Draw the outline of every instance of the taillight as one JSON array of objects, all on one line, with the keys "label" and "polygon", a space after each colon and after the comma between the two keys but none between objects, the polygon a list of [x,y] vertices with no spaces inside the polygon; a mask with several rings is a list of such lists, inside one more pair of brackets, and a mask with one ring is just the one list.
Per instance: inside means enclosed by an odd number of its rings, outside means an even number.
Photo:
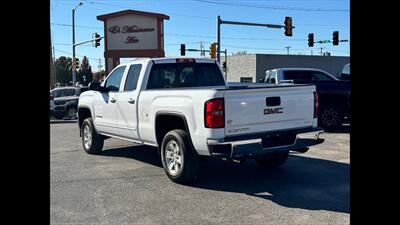
[{"label": "taillight", "polygon": [[54,98],[54,96],[50,95],[50,100],[53,100]]},{"label": "taillight", "polygon": [[314,94],[314,111],[313,118],[318,118],[318,110],[319,106],[318,99],[318,95],[315,91]]},{"label": "taillight", "polygon": [[205,123],[205,127],[208,128],[223,128],[224,126],[224,119],[225,121],[224,114],[224,102],[223,98],[220,98],[216,99],[212,99],[208,101],[205,102],[205,119],[204,117]]}]

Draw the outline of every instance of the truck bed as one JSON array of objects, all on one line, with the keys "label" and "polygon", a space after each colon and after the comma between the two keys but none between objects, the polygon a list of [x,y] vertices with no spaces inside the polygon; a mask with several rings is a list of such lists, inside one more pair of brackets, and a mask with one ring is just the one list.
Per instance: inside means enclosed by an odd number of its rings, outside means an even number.
[{"label": "truck bed", "polygon": [[227,87],[224,91],[225,117],[225,136],[231,136],[281,130],[305,128],[314,126],[317,121],[313,118],[314,102],[314,96],[315,86],[311,85],[286,85],[247,85]]}]

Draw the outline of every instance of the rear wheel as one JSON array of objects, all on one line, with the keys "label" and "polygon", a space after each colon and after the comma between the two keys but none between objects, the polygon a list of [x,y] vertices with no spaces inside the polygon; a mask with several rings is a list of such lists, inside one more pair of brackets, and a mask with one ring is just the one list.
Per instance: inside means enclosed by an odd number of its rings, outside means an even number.
[{"label": "rear wheel", "polygon": [[329,105],[321,107],[321,111],[319,116],[319,120],[320,126],[327,130],[332,130],[336,129],[340,126],[341,126],[344,120],[344,117],[342,111],[338,106],[332,105]]},{"label": "rear wheel", "polygon": [[287,160],[289,155],[289,151],[280,151],[272,153],[271,154],[262,158],[255,159],[258,166],[265,168],[275,168],[280,166],[284,164]]},{"label": "rear wheel", "polygon": [[88,118],[83,121],[83,123],[81,129],[82,137],[82,141],[83,147],[86,152],[90,154],[97,154],[101,152],[103,147],[104,142],[104,138],[99,134],[98,134],[94,128],[92,119]]},{"label": "rear wheel", "polygon": [[194,150],[189,140],[188,132],[178,129],[170,131],[166,134],[163,140],[161,150],[161,157],[164,170],[168,177],[174,182],[183,184],[191,181],[198,175],[200,161],[198,156],[194,152]]},{"label": "rear wheel", "polygon": [[69,107],[68,107],[66,111],[66,115],[68,119],[77,119],[77,111],[76,107],[72,106],[71,106]]}]

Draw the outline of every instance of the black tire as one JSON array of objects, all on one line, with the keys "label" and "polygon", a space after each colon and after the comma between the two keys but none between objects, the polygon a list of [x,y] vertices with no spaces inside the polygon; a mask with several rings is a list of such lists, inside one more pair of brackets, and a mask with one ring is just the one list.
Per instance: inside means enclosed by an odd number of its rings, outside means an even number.
[{"label": "black tire", "polygon": [[289,155],[289,151],[281,151],[272,153],[269,155],[261,158],[257,158],[256,161],[257,165],[263,168],[276,168],[284,164],[287,160]]},{"label": "black tire", "polygon": [[328,131],[330,130],[334,130],[341,126],[342,125],[344,120],[344,116],[342,111],[339,106],[331,105],[328,105],[321,107],[319,114],[318,122],[320,127],[321,127]]},{"label": "black tire", "polygon": [[[98,134],[96,130],[94,128],[92,118],[88,118],[83,121],[81,129],[82,143],[84,150],[89,154],[97,154],[101,152],[104,144],[104,139],[102,135]],[[86,136],[85,135],[85,131],[86,127],[88,128],[88,132],[90,132],[91,142],[90,144],[86,144],[84,139],[88,137]]]},{"label": "black tire", "polygon": [[[199,171],[200,164],[200,160],[199,156],[195,153],[191,143],[190,142],[187,132],[179,129],[168,132],[164,137],[162,142],[161,153],[161,159],[164,170],[168,177],[174,182],[182,184],[188,183],[196,178]],[[173,163],[172,168],[176,169],[175,173],[172,172],[172,169],[169,169],[168,165],[172,165]],[[171,148],[171,144],[179,153],[175,153]],[[181,164],[177,163],[178,161],[175,157],[180,157]],[[174,152],[170,157],[166,157],[166,154]]]},{"label": "black tire", "polygon": [[66,114],[67,119],[74,120],[72,119],[77,119],[77,110],[76,106],[69,106],[67,109],[65,114]]}]

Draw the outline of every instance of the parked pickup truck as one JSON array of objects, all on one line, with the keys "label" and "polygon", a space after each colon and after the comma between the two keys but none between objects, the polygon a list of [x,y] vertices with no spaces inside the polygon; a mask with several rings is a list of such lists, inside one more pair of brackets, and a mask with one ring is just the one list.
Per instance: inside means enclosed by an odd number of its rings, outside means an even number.
[{"label": "parked pickup truck", "polygon": [[218,157],[236,161],[253,158],[261,167],[275,167],[284,163],[288,157],[289,151],[295,149],[297,138],[301,135],[307,135],[314,138],[317,144],[323,140],[318,137],[323,130],[317,127],[317,117],[318,103],[314,85],[265,85],[256,87],[240,86],[231,87],[227,85],[219,65],[214,60],[206,59],[176,58],[144,58],[117,65],[100,85],[90,84],[90,90],[80,95],[78,110],[78,122],[84,150],[91,155],[102,152],[104,138],[114,137],[146,145],[157,147],[160,154],[163,167],[168,177],[174,182],[185,183],[195,178],[199,170],[202,158],[211,157]]},{"label": "parked pickup truck", "polygon": [[322,70],[311,68],[280,68],[272,70],[267,70],[265,80],[266,83],[281,84],[285,83],[304,84],[314,84],[316,87],[317,93],[319,97],[319,118],[320,126],[327,130],[334,130],[343,124],[345,117],[350,117],[350,85],[349,81],[341,80],[334,76]]}]

